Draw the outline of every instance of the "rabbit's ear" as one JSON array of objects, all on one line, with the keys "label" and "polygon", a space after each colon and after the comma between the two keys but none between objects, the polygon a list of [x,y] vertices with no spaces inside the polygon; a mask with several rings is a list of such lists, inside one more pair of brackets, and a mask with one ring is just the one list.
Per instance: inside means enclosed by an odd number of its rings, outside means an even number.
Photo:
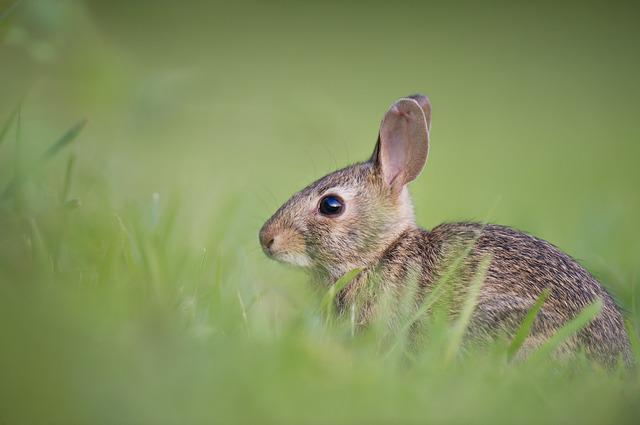
[{"label": "rabbit's ear", "polygon": [[425,164],[427,159],[429,143],[429,127],[431,112],[431,107],[429,101],[425,96],[416,95],[411,97],[401,99],[394,103],[387,112],[381,124],[378,141],[371,160],[379,167],[386,183],[398,189],[412,181],[419,175]]},{"label": "rabbit's ear", "polygon": [[422,109],[425,116],[426,121],[427,125],[427,130],[430,130],[431,122],[431,105],[430,101],[428,97],[420,94],[415,94],[406,97],[414,100],[419,104]]}]

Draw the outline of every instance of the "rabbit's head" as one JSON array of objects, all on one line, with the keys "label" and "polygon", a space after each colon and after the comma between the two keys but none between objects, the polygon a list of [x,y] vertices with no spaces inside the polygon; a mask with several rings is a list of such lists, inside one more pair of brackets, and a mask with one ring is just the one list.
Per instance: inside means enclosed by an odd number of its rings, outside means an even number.
[{"label": "rabbit's head", "polygon": [[268,256],[279,261],[307,268],[315,274],[330,280],[335,280],[347,271],[372,265],[401,233],[415,225],[412,205],[406,185],[417,177],[426,163],[428,151],[431,108],[428,98],[419,94],[396,101],[389,109],[382,120],[377,143],[372,156],[368,161],[350,166],[327,175],[292,196],[264,225],[259,233],[260,243]]}]

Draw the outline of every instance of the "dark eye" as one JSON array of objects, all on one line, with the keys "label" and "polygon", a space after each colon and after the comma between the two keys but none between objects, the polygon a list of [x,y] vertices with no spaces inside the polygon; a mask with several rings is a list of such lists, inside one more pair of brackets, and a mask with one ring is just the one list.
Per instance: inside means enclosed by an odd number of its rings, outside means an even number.
[{"label": "dark eye", "polygon": [[319,205],[319,209],[320,213],[326,216],[334,216],[338,215],[343,211],[344,207],[344,201],[339,197],[335,195],[325,195],[320,201]]}]

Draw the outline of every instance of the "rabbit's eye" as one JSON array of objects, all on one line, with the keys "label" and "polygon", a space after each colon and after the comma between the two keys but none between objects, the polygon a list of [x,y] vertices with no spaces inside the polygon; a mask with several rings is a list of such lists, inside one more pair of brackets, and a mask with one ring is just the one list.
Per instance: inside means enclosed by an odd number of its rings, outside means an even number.
[{"label": "rabbit's eye", "polygon": [[326,216],[337,216],[343,211],[344,207],[344,201],[339,197],[335,195],[327,195],[320,200],[318,208],[320,213]]}]

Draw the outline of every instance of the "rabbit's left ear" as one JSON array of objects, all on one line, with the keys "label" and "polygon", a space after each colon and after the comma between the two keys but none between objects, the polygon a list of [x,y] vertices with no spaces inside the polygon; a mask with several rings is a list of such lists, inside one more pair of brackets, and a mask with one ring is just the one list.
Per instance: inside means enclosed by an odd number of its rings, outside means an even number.
[{"label": "rabbit's left ear", "polygon": [[386,113],[381,125],[377,144],[371,160],[380,169],[386,183],[399,190],[405,185],[415,179],[421,172],[426,162],[429,148],[429,129],[431,113],[431,104],[426,96],[416,95],[401,99],[395,102]]}]

